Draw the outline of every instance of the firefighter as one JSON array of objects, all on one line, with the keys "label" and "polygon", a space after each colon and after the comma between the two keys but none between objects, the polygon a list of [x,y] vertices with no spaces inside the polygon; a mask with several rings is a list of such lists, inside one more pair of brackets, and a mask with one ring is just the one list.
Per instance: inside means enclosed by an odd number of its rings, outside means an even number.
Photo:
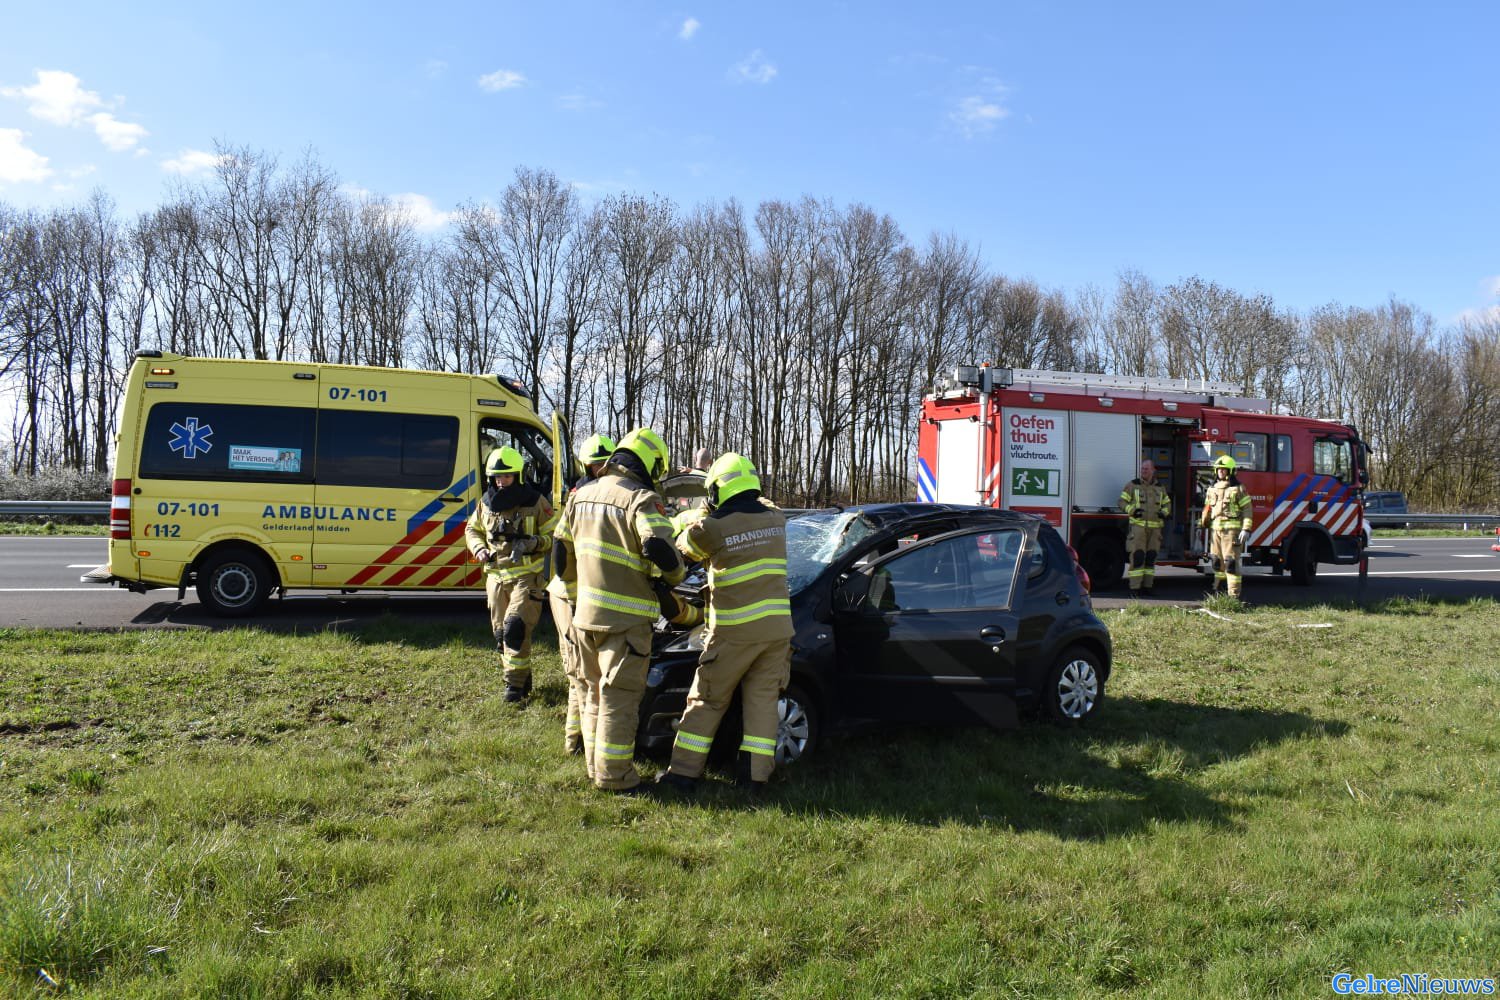
[{"label": "firefighter", "polygon": [[530,694],[532,685],[530,661],[531,633],[538,619],[547,593],[542,588],[541,571],[557,519],[549,499],[522,478],[524,458],[515,447],[505,446],[491,450],[484,468],[489,485],[466,525],[465,536],[470,553],[484,567],[488,605],[493,632],[504,669],[504,701],[521,702]]},{"label": "firefighter", "polygon": [[611,455],[599,479],[580,488],[570,501],[568,515],[557,531],[563,570],[576,573],[577,597],[572,633],[589,693],[583,711],[586,759],[594,786],[611,792],[632,793],[642,787],[633,763],[640,700],[644,692],[652,641],[652,627],[660,608],[654,580],[669,588],[683,578],[685,568],[672,540],[669,522],[656,486],[669,467],[667,447],[657,432],[647,427],[628,432]]},{"label": "firefighter", "polygon": [[[547,588],[552,616],[558,636],[559,654],[569,686],[567,713],[565,723],[565,752],[572,754],[585,754],[585,743],[582,728],[582,713],[587,694],[587,686],[580,671],[574,643],[570,633],[576,596],[576,573],[570,568],[566,572],[558,568],[565,560],[554,558],[555,574]],[[615,441],[606,435],[596,433],[580,445],[576,452],[577,459],[585,470],[585,475],[574,486],[563,506],[563,518],[576,490],[597,478],[615,447]]]},{"label": "firefighter", "polygon": [[743,735],[738,754],[737,783],[756,791],[763,790],[774,767],[778,727],[778,700],[789,679],[790,643],[793,632],[786,572],[786,516],[761,498],[759,477],[749,459],[731,451],[720,456],[708,469],[704,479],[711,514],[687,527],[677,538],[678,548],[692,560],[707,562],[710,593],[704,647],[677,733],[669,768],[658,777],[658,782],[682,791],[692,791],[703,771],[717,729],[737,687],[742,691]]},{"label": "firefighter", "polygon": [[1154,587],[1155,562],[1161,547],[1163,526],[1171,512],[1171,500],[1169,492],[1155,481],[1156,470],[1153,462],[1149,458],[1141,463],[1139,477],[1126,484],[1120,495],[1119,506],[1130,518],[1126,546],[1129,565],[1129,587],[1132,596],[1152,596]]},{"label": "firefighter", "polygon": [[1242,589],[1241,559],[1252,525],[1252,500],[1235,475],[1236,463],[1229,455],[1222,455],[1213,462],[1216,480],[1207,490],[1200,525],[1211,528],[1210,551],[1215,575],[1212,592],[1217,592],[1221,582],[1226,582],[1230,597],[1240,598]]}]

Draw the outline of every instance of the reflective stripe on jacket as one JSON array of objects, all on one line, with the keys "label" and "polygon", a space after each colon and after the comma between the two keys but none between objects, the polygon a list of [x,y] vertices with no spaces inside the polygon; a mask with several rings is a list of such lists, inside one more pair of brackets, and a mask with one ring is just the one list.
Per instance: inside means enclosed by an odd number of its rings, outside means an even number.
[{"label": "reflective stripe on jacket", "polygon": [[[480,550],[487,549],[496,557],[484,565],[484,571],[503,580],[517,579],[540,572],[550,547],[552,535],[558,520],[549,500],[539,493],[533,503],[501,511],[491,510],[482,498],[468,520],[465,531],[466,542],[471,554],[477,555]],[[512,539],[527,536],[537,538],[535,549],[511,561]]]},{"label": "reflective stripe on jacket", "polygon": [[1160,528],[1171,513],[1171,496],[1165,489],[1153,482],[1144,483],[1138,478],[1132,480],[1122,490],[1119,501],[1120,509],[1129,515],[1131,524],[1149,529]]},{"label": "reflective stripe on jacket", "polygon": [[740,637],[761,641],[792,637],[793,632],[786,574],[786,518],[780,511],[763,502],[758,512],[718,512],[690,526],[677,537],[678,547],[692,558],[708,563],[710,594],[707,620],[715,638]]},{"label": "reflective stripe on jacket", "polygon": [[574,626],[603,631],[619,631],[659,617],[660,605],[652,586],[652,578],[658,575],[669,584],[680,582],[685,572],[679,558],[675,567],[664,572],[644,556],[645,545],[653,537],[660,538],[672,553],[670,524],[657,493],[626,476],[607,470],[604,476],[580,488],[569,501],[556,533],[576,574],[577,596]]},{"label": "reflective stripe on jacket", "polygon": [[1249,530],[1252,526],[1252,499],[1239,483],[1231,484],[1226,480],[1217,480],[1210,487],[1205,498],[1204,517],[1205,522],[1211,519],[1213,530]]}]

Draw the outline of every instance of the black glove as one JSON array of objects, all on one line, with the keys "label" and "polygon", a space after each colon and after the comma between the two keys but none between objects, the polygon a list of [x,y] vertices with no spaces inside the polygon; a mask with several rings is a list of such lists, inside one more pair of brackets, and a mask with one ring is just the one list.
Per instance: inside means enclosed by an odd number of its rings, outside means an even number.
[{"label": "black glove", "polygon": [[538,548],[540,540],[537,536],[523,535],[514,537],[509,544],[512,555],[524,555],[532,553]]},{"label": "black glove", "polygon": [[661,615],[670,620],[678,614],[678,599],[673,590],[672,586],[660,578],[654,578],[651,584],[657,598]]},{"label": "black glove", "polygon": [[1129,516],[1133,518],[1140,518],[1142,513],[1141,508],[1137,507],[1133,508],[1129,511]]}]

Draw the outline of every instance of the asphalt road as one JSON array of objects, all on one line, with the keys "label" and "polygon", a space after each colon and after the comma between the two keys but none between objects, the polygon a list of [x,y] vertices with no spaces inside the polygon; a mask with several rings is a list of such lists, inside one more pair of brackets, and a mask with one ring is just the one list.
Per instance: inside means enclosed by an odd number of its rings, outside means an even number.
[{"label": "asphalt road", "polygon": [[[0,626],[85,628],[180,627],[222,627],[236,624],[206,614],[191,589],[181,602],[173,589],[136,594],[115,587],[81,583],[79,577],[105,561],[108,542],[102,538],[0,536]],[[1492,552],[1490,538],[1377,538],[1371,550],[1363,599],[1425,595],[1442,600],[1465,600],[1477,596],[1500,600],[1500,553]],[[483,592],[476,590],[471,594],[340,594],[328,592],[298,592],[270,603],[254,623],[262,627],[295,629],[354,626],[389,613],[412,616],[426,622],[484,620]],[[1250,603],[1286,605],[1362,599],[1357,567],[1324,566],[1312,587],[1296,587],[1288,577],[1271,577],[1262,570],[1246,574],[1245,597]],[[1194,572],[1176,569],[1159,572],[1152,604],[1190,605],[1202,601],[1205,579]],[[1123,587],[1094,595],[1098,608],[1120,607],[1131,601]]]}]

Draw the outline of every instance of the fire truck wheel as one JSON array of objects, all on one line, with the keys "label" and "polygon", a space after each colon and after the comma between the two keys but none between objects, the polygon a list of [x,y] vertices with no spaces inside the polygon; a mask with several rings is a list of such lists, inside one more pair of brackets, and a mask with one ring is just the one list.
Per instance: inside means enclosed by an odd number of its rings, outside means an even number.
[{"label": "fire truck wheel", "polygon": [[254,551],[246,548],[228,548],[212,553],[198,567],[196,588],[200,600],[210,611],[221,617],[246,617],[256,612],[267,601],[273,586],[272,573],[264,558]]},{"label": "fire truck wheel", "polygon": [[1125,563],[1124,543],[1116,536],[1100,532],[1085,539],[1080,552],[1080,562],[1089,576],[1092,587],[1096,590],[1107,589],[1117,585],[1123,578]]},{"label": "fire truck wheel", "polygon": [[1302,532],[1294,538],[1288,556],[1288,569],[1294,584],[1304,586],[1312,584],[1317,576],[1318,564],[1314,537],[1309,532]]}]

